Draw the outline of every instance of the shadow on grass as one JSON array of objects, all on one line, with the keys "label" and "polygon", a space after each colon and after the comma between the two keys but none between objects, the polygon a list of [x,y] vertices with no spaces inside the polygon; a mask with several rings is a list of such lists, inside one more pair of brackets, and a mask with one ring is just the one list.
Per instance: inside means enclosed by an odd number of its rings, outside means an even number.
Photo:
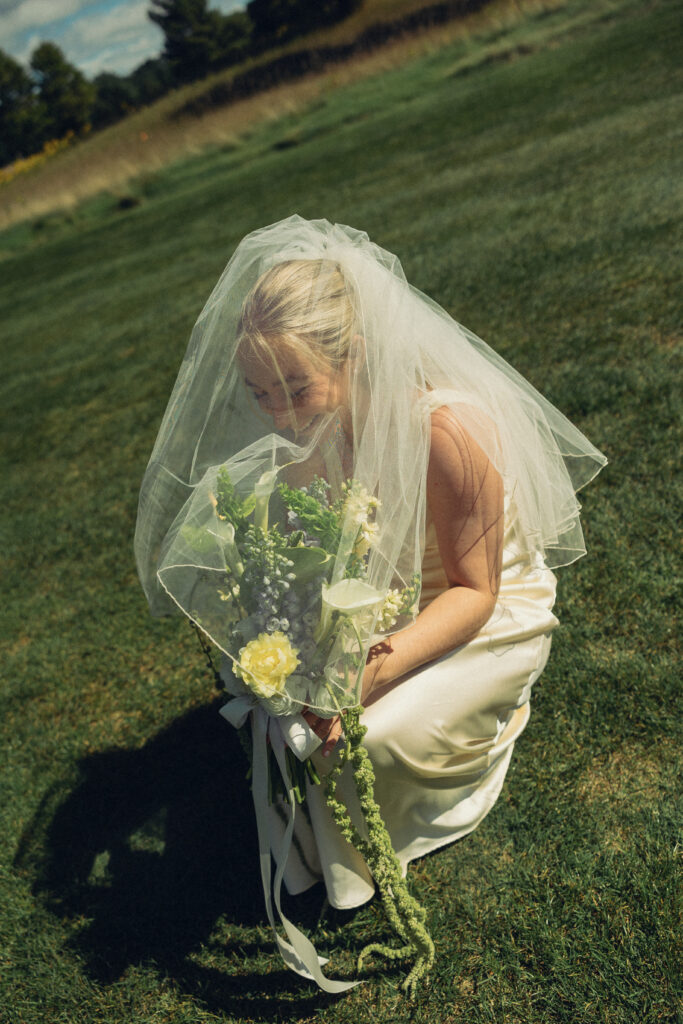
[{"label": "shadow on grass", "polygon": [[[189,712],[139,749],[117,749],[94,754],[79,761],[75,778],[60,783],[47,793],[35,818],[22,837],[14,866],[33,879],[33,891],[53,913],[74,922],[73,944],[91,977],[105,986],[119,979],[130,965],[149,964],[214,1011],[263,1014],[263,1020],[280,1020],[283,1004],[289,1015],[310,1011],[332,1000],[286,969],[265,972],[277,955],[265,914],[260,880],[253,808],[245,775],[246,761],[238,740],[217,712],[218,702]],[[322,885],[285,905],[285,911],[303,926],[315,927],[323,901]],[[326,926],[335,928],[352,915],[332,912]],[[219,920],[228,940],[211,936]],[[249,960],[264,957],[258,965]],[[227,959],[224,972],[219,960]]]}]

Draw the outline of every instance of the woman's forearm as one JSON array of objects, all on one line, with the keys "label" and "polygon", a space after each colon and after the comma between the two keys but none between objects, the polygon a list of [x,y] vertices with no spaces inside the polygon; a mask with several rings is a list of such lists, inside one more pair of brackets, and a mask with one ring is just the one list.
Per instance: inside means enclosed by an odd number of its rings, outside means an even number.
[{"label": "woman's forearm", "polygon": [[413,624],[390,637],[371,651],[364,686],[364,700],[390,684],[401,680],[407,673],[471,640],[491,617],[495,603],[495,597],[463,586],[454,586],[440,594],[420,613]]}]

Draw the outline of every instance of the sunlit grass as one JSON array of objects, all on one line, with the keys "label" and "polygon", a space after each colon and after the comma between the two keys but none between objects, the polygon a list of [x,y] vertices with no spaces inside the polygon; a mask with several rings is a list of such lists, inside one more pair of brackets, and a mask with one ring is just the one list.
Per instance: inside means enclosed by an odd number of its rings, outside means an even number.
[{"label": "sunlit grass", "polygon": [[[0,808],[0,1020],[25,1024],[188,1024],[268,1022],[343,1024],[673,1024],[680,1019],[680,741],[678,633],[681,418],[680,270],[673,257],[681,221],[676,146],[683,109],[676,87],[678,8],[672,1],[596,5],[578,0],[555,13],[511,25],[494,41],[456,40],[372,78],[340,86],[315,103],[254,127],[238,148],[217,147],[137,182],[125,209],[110,194],[90,199],[65,216],[15,226],[1,234],[0,314],[3,324],[0,438],[4,601],[1,606],[3,798]],[[253,818],[240,747],[218,714],[197,642],[184,622],[150,619],[134,570],[132,540],[139,483],[194,319],[241,236],[293,212],[354,225],[400,256],[409,279],[504,354],[604,450],[611,462],[581,496],[589,556],[559,574],[558,631],[499,803],[472,836],[411,866],[409,876],[438,946],[432,985],[410,1009],[381,970],[344,998],[330,999],[282,968],[268,931],[258,877]],[[354,951],[383,935],[382,917],[371,904],[356,914],[321,914],[320,892],[288,902],[288,910],[332,957],[330,972],[351,972]]]}]

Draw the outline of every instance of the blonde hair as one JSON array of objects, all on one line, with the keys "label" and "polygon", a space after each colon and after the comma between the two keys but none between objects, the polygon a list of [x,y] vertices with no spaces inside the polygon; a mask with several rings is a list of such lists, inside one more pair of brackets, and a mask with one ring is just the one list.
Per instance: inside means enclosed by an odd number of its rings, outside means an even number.
[{"label": "blonde hair", "polygon": [[336,261],[322,259],[296,259],[277,264],[261,276],[243,303],[238,329],[238,347],[247,342],[255,351],[272,354],[274,340],[296,353],[302,354],[316,362],[338,369],[345,363],[350,351],[356,325],[356,316],[351,288]]}]

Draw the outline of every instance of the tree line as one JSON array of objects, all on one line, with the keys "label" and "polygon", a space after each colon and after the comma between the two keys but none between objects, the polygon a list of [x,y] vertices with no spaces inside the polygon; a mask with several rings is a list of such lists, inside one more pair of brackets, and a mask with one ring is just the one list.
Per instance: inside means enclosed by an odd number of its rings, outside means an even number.
[{"label": "tree line", "polygon": [[160,27],[165,37],[161,56],[146,61],[127,76],[103,72],[90,81],[68,61],[56,43],[43,42],[32,52],[28,69],[0,49],[0,166],[40,151],[46,141],[107,126],[159,98],[173,88],[198,79],[318,28],[345,18],[360,6],[363,0],[251,0],[244,9],[225,15],[208,7],[208,0],[150,0],[149,18]]}]

